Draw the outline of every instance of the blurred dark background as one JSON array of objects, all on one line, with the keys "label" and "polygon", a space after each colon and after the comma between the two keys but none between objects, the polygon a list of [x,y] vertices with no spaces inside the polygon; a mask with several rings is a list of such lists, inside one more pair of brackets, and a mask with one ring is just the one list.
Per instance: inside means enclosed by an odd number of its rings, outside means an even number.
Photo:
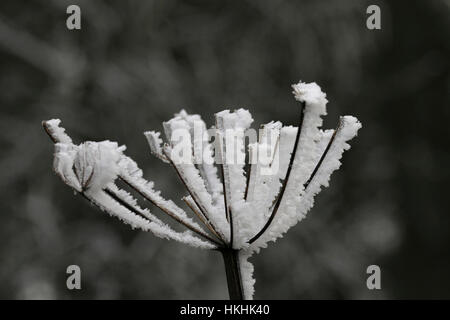
[{"label": "blurred dark background", "polygon": [[[98,299],[109,298],[214,299],[228,297],[223,266],[219,254],[191,248],[136,231],[100,212],[65,186],[51,170],[53,147],[40,125],[41,120],[59,117],[75,141],[112,139],[128,146],[128,151],[166,196],[177,200],[185,193],[172,170],[151,157],[142,131],[152,129],[161,130],[161,123],[182,108],[200,114],[212,125],[213,113],[226,108],[246,107],[253,113],[255,125],[275,119],[293,125],[299,110],[289,86],[299,80],[317,82],[328,95],[329,103],[325,127],[334,127],[340,114],[357,115],[364,127],[344,158],[342,169],[333,175],[332,184],[317,197],[316,205],[306,218],[282,239],[252,258],[256,271],[256,297],[262,299],[347,298],[450,298],[449,132],[449,94],[450,0],[410,1],[176,1],[0,1],[0,105],[1,110],[0,159],[0,298]],[[82,291],[66,290],[66,266],[77,263],[82,269]],[[82,30],[70,32],[66,27],[66,6],[78,3],[82,12]],[[366,267],[372,263],[382,267],[382,290],[369,291],[366,287]],[[366,29],[367,5],[380,5],[382,29],[373,31]]]}]

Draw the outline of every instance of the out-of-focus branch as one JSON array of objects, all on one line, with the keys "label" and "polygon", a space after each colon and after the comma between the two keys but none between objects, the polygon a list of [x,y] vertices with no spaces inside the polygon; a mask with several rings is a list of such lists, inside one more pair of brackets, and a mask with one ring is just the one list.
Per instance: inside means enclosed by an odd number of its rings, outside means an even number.
[{"label": "out-of-focus branch", "polygon": [[51,46],[29,33],[10,23],[7,23],[5,18],[0,15],[0,46],[11,54],[20,58],[37,69],[52,77],[57,78],[72,76],[76,73],[80,73],[84,64],[84,60],[70,52],[58,49]]}]

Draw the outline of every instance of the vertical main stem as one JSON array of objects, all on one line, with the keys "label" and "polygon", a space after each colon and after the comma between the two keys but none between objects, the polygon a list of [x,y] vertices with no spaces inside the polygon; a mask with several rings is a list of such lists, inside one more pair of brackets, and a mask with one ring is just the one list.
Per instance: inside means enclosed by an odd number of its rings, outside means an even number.
[{"label": "vertical main stem", "polygon": [[225,266],[228,288],[230,300],[244,300],[242,281],[241,277],[239,255],[239,251],[231,248],[222,248],[218,250],[222,253]]}]

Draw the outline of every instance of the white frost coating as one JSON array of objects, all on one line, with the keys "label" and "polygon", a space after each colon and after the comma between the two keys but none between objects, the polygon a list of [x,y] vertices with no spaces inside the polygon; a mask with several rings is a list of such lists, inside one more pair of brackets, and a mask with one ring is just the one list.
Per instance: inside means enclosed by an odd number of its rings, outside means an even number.
[{"label": "white frost coating", "polygon": [[[248,145],[250,162],[252,166],[248,183],[247,201],[251,202],[260,183],[261,175],[266,175],[268,179],[275,176],[278,172],[273,172],[273,174],[266,174],[278,169],[278,160],[279,152],[278,152],[280,132],[282,126],[281,122],[271,122],[264,125],[260,132],[259,142],[250,144]],[[270,169],[273,168],[273,170],[263,170],[264,169]]]},{"label": "white frost coating", "polygon": [[[303,218],[312,207],[314,203],[314,196],[320,192],[322,187],[328,187],[331,175],[334,171],[338,169],[341,165],[340,159],[342,158],[343,152],[350,149],[350,146],[347,142],[354,138],[357,134],[358,130],[362,127],[361,123],[354,116],[345,116],[340,118],[340,125],[336,133],[333,143],[332,143],[328,152],[316,174],[306,189],[307,190],[302,190],[296,210],[299,217]],[[325,137],[330,137],[331,135],[329,131],[324,133]],[[326,148],[323,144],[320,148]]]},{"label": "white frost coating", "polygon": [[[340,160],[344,151],[349,150],[350,146],[347,142],[354,138],[357,134],[362,125],[355,116],[344,116],[340,118],[340,124],[338,128],[333,142],[322,164],[306,190],[305,195],[312,194],[314,195],[321,191],[321,186],[328,187],[330,178],[332,173],[339,168],[341,164]],[[331,131],[326,131],[323,135],[331,137]],[[323,144],[320,148],[324,148]]]},{"label": "white frost coating", "polygon": [[189,127],[193,149],[193,156],[207,189],[211,193],[213,205],[220,207],[222,211],[224,207],[223,194],[223,187],[218,175],[217,169],[214,165],[213,147],[209,141],[211,138],[208,133],[206,124],[198,114],[189,115],[184,109],[174,116],[185,120]]},{"label": "white frost coating", "polygon": [[184,200],[189,207],[199,216],[199,218],[217,238],[221,241],[227,239],[227,238],[222,235],[219,234],[215,225],[209,217],[210,216],[205,216],[197,205],[192,196],[188,195],[182,198],[182,200]]},{"label": "white frost coating", "polygon": [[253,276],[254,271],[254,267],[252,263],[247,260],[252,256],[253,252],[248,250],[241,250],[239,253],[240,266],[241,278],[243,286],[244,300],[252,300],[254,293],[254,285],[256,281]]},{"label": "white frost coating", "polygon": [[300,101],[305,103],[302,127],[300,129],[300,138],[290,178],[286,190],[284,203],[287,204],[295,198],[298,187],[305,183],[315,166],[314,157],[315,153],[316,143],[320,138],[321,131],[319,129],[322,125],[322,116],[326,114],[326,105],[327,103],[326,94],[322,92],[319,86],[315,83],[308,84],[301,82],[292,86],[295,98]]},{"label": "white frost coating", "polygon": [[[278,166],[278,173],[277,175],[279,180],[284,180],[287,171],[290,158],[293,151],[296,136],[298,128],[291,126],[284,126],[280,131],[280,137],[279,148],[276,150],[278,153],[275,158],[279,161]],[[281,182],[278,186],[281,187]]]},{"label": "white frost coating", "polygon": [[217,128],[220,129],[245,129],[249,128],[253,121],[253,119],[249,111],[245,109],[240,108],[232,112],[229,110],[224,110],[215,114],[217,122]]},{"label": "white frost coating", "polygon": [[[327,146],[335,131],[334,129],[329,129],[324,131],[320,129],[320,139],[315,144],[315,149],[313,157],[316,164],[319,162],[321,157],[326,149]],[[302,188],[303,190],[303,185]]]},{"label": "white frost coating", "polygon": [[87,189],[101,189],[111,182],[115,180],[119,172],[118,162],[122,156],[122,152],[126,147],[119,147],[117,143],[108,141],[96,142],[89,141],[76,146],[72,144],[60,143],[55,144],[54,167],[56,172],[63,180],[77,191],[81,191]]},{"label": "white frost coating", "polygon": [[226,110],[215,114],[216,120],[218,136],[221,141],[221,151],[223,170],[227,198],[227,204],[232,215],[234,233],[233,248],[241,248],[247,245],[246,240],[253,234],[253,228],[251,223],[245,217],[252,208],[246,205],[244,198],[247,180],[244,169],[245,161],[245,130],[249,128],[253,120],[249,110],[239,109],[233,112]]},{"label": "white frost coating", "polygon": [[192,115],[188,114],[183,108],[178,114],[175,114],[175,117],[168,122],[172,126],[176,123],[181,123],[183,127],[186,127],[192,146],[191,152],[193,157],[194,162],[197,164],[203,164],[203,154],[202,154],[204,143],[204,134],[206,131],[206,124],[202,120],[200,116],[196,114]]},{"label": "white frost coating", "polygon": [[182,198],[183,202],[184,201],[189,205],[187,206],[191,207],[197,212],[201,214],[201,210],[200,209],[195,202],[191,195],[187,195]]},{"label": "white frost coating", "polygon": [[296,84],[292,85],[294,95],[297,101],[306,102],[307,104],[318,105],[325,105],[327,101],[326,99],[326,95],[321,89],[315,82],[309,83],[305,83],[300,81]]},{"label": "white frost coating", "polygon": [[116,142],[107,141],[97,142],[88,141],[81,144],[77,147],[77,152],[74,159],[74,171],[83,189],[101,189],[117,178],[120,170],[118,163],[122,156],[125,149],[123,145],[120,148]]},{"label": "white frost coating", "polygon": [[51,135],[57,139],[57,142],[63,143],[70,144],[72,143],[72,139],[65,133],[65,129],[59,126],[62,120],[58,119],[50,119],[52,120],[45,121],[45,124],[47,129]]},{"label": "white frost coating", "polygon": [[[272,223],[265,233],[256,243],[266,243],[263,239],[276,237],[278,233],[282,234],[276,229],[277,221],[285,221],[288,229],[297,222],[296,217],[296,208],[298,204],[298,196],[302,186],[307,180],[314,169],[317,149],[316,144],[321,138],[321,131],[319,128],[322,124],[322,116],[326,114],[326,105],[327,101],[325,93],[324,94],[316,83],[307,84],[300,82],[293,86],[293,92],[297,100],[305,103],[304,110],[300,128],[295,130],[295,136],[297,135],[297,131],[300,130],[300,136],[297,149],[292,167],[282,199],[281,203]],[[285,170],[289,163],[290,157],[286,156],[281,165],[284,174],[280,178],[285,179]],[[294,150],[290,149],[288,155]],[[292,129],[288,129],[293,133]]]},{"label": "white frost coating", "polygon": [[[344,151],[349,149],[350,145],[346,142],[357,136],[357,131],[361,128],[361,124],[355,117],[349,116],[341,117],[340,124],[333,141],[321,165],[305,191],[301,185],[297,190],[297,195],[293,202],[289,203],[288,209],[283,211],[279,210],[272,223],[263,235],[251,245],[251,248],[257,252],[262,248],[266,248],[269,241],[275,241],[285,233],[289,229],[305,217],[307,213],[312,207],[314,203],[314,196],[321,191],[322,186],[327,187],[332,173],[339,168],[341,164],[340,160]],[[314,155],[314,159],[318,162],[322,154],[325,150],[331,138],[333,131],[331,130],[321,131],[321,137],[316,144]]]},{"label": "white frost coating", "polygon": [[118,187],[113,183],[112,183],[108,185],[108,190],[112,191],[117,197],[127,204],[132,207],[143,216],[149,220],[149,221],[154,222],[158,224],[164,224],[161,220],[151,213],[149,209],[146,208],[144,209],[139,206],[136,199],[128,192]]},{"label": "white frost coating", "polygon": [[187,231],[183,233],[176,232],[167,225],[150,221],[137,215],[121,205],[103,191],[101,190],[89,190],[84,193],[93,203],[104,211],[113,216],[115,216],[125,223],[130,225],[133,229],[138,228],[144,231],[149,231],[158,237],[167,239],[171,239],[196,247],[204,249],[215,249],[214,245],[208,242],[202,240],[194,236],[189,232]]},{"label": "white frost coating", "polygon": [[74,171],[73,172],[74,159],[77,151],[75,146],[71,144],[57,143],[55,145],[55,150],[53,164],[54,171],[56,172],[65,183],[80,193],[82,191],[82,187]]},{"label": "white frost coating", "polygon": [[[194,134],[194,125],[200,125],[200,130],[206,130],[206,126],[198,115],[188,115],[184,110],[171,119],[163,124],[166,133],[167,139],[171,142],[171,146],[166,145],[164,149],[165,156],[170,159],[185,183],[189,188],[199,207],[202,212],[212,223],[222,238],[228,241],[229,237],[229,225],[226,219],[222,193],[222,186],[218,177],[216,168],[208,167],[208,162],[213,163],[212,153],[208,154],[209,147],[208,143],[204,144],[204,137],[199,137]],[[207,147],[206,158],[201,158],[203,155],[195,155],[205,146]],[[194,164],[195,156],[201,160],[200,171]],[[176,161],[173,157],[179,157],[179,150],[182,150],[184,161]],[[188,139],[178,139],[183,133],[183,131],[189,135]],[[195,146],[196,152],[193,148],[194,144]],[[210,190],[207,189],[209,184]]]},{"label": "white frost coating", "polygon": [[[142,172],[137,166],[135,162],[123,154],[124,146],[119,147],[117,143],[108,141],[83,143],[78,146],[73,144],[71,138],[64,133],[65,129],[59,127],[60,120],[51,120],[44,123],[53,140],[58,141],[55,145],[54,164],[54,169],[64,182],[75,190],[81,192],[95,204],[108,213],[117,217],[134,228],[139,228],[145,231],[150,231],[159,237],[176,240],[196,247],[212,249],[217,247],[213,244],[192,235],[191,230],[181,233],[175,231],[145,209],[140,208],[133,197],[127,192],[118,188],[113,182],[119,174],[123,174],[128,178],[127,182],[137,187],[145,186],[147,194],[152,196],[154,201],[168,210],[172,210],[174,214],[182,221],[189,223],[204,233],[200,226],[187,217],[185,213],[172,202],[164,199],[152,189],[152,183],[145,181],[142,177]],[[104,187],[115,193],[117,197],[132,207],[146,218],[137,215],[121,205],[103,191]]]},{"label": "white frost coating", "polygon": [[142,170],[139,169],[137,165],[131,158],[124,156],[119,163],[121,167],[121,176],[129,185],[138,190],[149,200],[156,205],[161,208],[167,213],[172,215],[181,221],[194,227],[200,230],[204,233],[206,233],[197,223],[188,216],[184,210],[177,205],[171,200],[167,200],[160,195],[160,191],[154,190],[154,183],[143,178]]},{"label": "white frost coating", "polygon": [[249,195],[246,202],[251,204],[253,208],[250,212],[254,215],[247,214],[245,218],[252,220],[252,232],[254,236],[263,226],[269,215],[269,210],[278,193],[278,191],[281,185],[280,180],[279,152],[280,142],[280,133],[282,125],[280,122],[272,122],[265,125],[262,130],[259,143],[257,145],[258,163],[252,167],[253,173],[250,177],[249,186]]},{"label": "white frost coating", "polygon": [[[229,240],[229,225],[226,220],[223,209],[213,205],[211,194],[207,190],[203,180],[197,168],[192,164],[179,164],[172,162],[184,182],[189,186],[190,191],[198,204],[200,211],[212,221],[217,231],[224,239]],[[170,146],[166,145],[164,150],[167,157],[170,159],[170,155],[172,154],[172,150]]]},{"label": "white frost coating", "polygon": [[326,114],[326,105],[327,101],[325,93],[323,93],[318,85],[314,83],[307,84],[300,82],[293,86],[296,99],[302,102],[305,102],[305,106],[302,125],[300,133],[300,138],[291,174],[284,198],[288,201],[295,197],[298,187],[302,185],[308,178],[315,166],[314,157],[315,144],[320,138],[320,128],[322,125],[322,116]]},{"label": "white frost coating", "polygon": [[[194,126],[200,126],[200,131],[206,133],[206,126],[198,115],[189,115],[183,110],[170,120],[164,123],[164,127],[167,139],[170,141],[170,146],[166,145],[163,151],[165,155],[172,163],[190,191],[198,204],[200,210],[213,224],[217,231],[223,239],[229,240],[229,226],[225,218],[222,191],[222,187],[215,167],[207,165],[214,163],[208,141],[204,142],[204,136],[195,136]],[[203,158],[202,149],[206,147],[206,158]],[[199,168],[196,167],[195,162],[200,162]],[[183,161],[177,161],[180,157]]]},{"label": "white frost coating", "polygon": [[[281,182],[285,177],[290,157],[293,150],[296,135],[297,131],[297,128],[292,126],[285,126],[281,128],[279,134],[279,138],[276,150],[275,148],[274,161],[272,167],[278,168],[278,170],[274,171],[273,174],[268,176],[265,182],[270,184],[270,195],[267,196],[271,199],[270,202],[272,203],[277,195],[281,186]],[[251,181],[255,179],[259,181],[260,177],[251,179]],[[248,201],[252,201],[252,197],[248,197]],[[256,206],[258,201],[253,201]],[[260,172],[258,169],[258,176]],[[261,185],[259,188],[263,188]],[[267,204],[264,205],[267,207]]]},{"label": "white frost coating", "polygon": [[167,159],[164,155],[162,151],[162,147],[161,146],[163,142],[161,138],[160,137],[160,132],[152,131],[147,131],[143,133],[146,138],[148,143],[152,154],[156,156],[158,158],[167,163],[169,163]]}]

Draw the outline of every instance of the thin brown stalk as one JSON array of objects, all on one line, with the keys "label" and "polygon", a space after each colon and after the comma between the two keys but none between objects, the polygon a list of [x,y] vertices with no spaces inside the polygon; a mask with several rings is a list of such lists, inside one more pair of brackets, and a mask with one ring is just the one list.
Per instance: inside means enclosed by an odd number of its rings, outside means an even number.
[{"label": "thin brown stalk", "polygon": [[308,179],[303,186],[303,188],[306,192],[306,190],[320,168],[333,143],[335,139],[337,133],[340,129],[341,127],[341,123],[334,131],[332,136],[329,141],[326,148],[322,154],[320,159],[316,165],[312,173]]},{"label": "thin brown stalk", "polygon": [[[114,191],[108,188],[106,188],[102,190],[114,200],[127,209],[137,215],[146,220],[150,222],[154,222],[144,215],[142,213],[127,202],[119,197]],[[179,222],[192,231],[201,237],[207,240],[208,241],[220,246],[220,244],[208,235],[200,230],[192,226],[186,224],[181,221],[177,221]],[[98,206],[100,206],[99,205],[95,203],[95,200],[88,197],[82,192],[83,197],[84,197]]]},{"label": "thin brown stalk", "polygon": [[225,243],[219,235],[215,229],[213,225],[211,225],[209,220],[199,211],[187,200],[187,197],[183,197],[182,199],[186,204],[196,215],[200,220],[217,239],[224,245],[225,245]]},{"label": "thin brown stalk", "polygon": [[166,208],[163,207],[156,203],[153,199],[149,197],[143,192],[134,186],[131,182],[126,179],[126,177],[120,176],[119,177],[120,179],[137,192],[143,197],[161,210],[165,213],[170,217],[187,228],[196,233],[208,238],[208,240],[209,240],[220,246],[222,245],[214,239],[210,237],[205,233],[199,229],[192,225],[186,222],[181,219],[176,215]]},{"label": "thin brown stalk", "polygon": [[168,158],[169,162],[175,170],[178,176],[194,201],[197,206],[205,217],[207,218],[211,225],[212,226],[214,226],[214,228],[221,241],[226,244],[226,242],[223,238],[217,231],[217,229],[209,218],[206,210],[201,204],[195,192],[193,192],[185,180],[183,176],[171,158],[166,152],[165,150],[163,151],[166,157]]},{"label": "thin brown stalk", "polygon": [[102,190],[109,196],[121,205],[130,211],[139,216],[151,222],[154,222],[143,214],[132,205],[124,200],[125,199],[120,198],[114,191],[109,188],[106,188]]}]

